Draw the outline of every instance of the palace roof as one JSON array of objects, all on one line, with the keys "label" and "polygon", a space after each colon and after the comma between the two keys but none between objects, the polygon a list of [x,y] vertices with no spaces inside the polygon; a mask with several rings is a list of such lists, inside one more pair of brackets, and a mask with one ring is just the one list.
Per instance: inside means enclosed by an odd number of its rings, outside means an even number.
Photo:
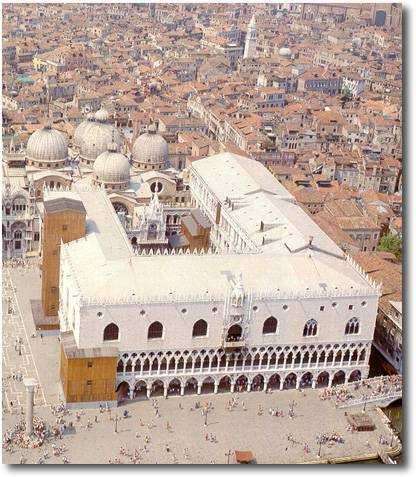
[{"label": "palace roof", "polygon": [[[226,153],[193,162],[196,171],[204,176],[205,181],[225,206],[231,192],[235,193],[234,198],[242,199],[239,207],[227,209],[234,221],[257,247],[252,253],[218,253],[135,255],[104,190],[84,190],[79,186],[77,191],[87,211],[87,236],[63,246],[63,255],[69,261],[81,295],[87,303],[108,303],[177,302],[213,300],[221,300],[240,274],[245,288],[257,297],[286,298],[291,296],[324,297],[377,294],[377,289],[364,274],[334,243],[295,202],[293,196],[261,165],[253,160]],[[263,220],[263,231],[259,226]]]}]

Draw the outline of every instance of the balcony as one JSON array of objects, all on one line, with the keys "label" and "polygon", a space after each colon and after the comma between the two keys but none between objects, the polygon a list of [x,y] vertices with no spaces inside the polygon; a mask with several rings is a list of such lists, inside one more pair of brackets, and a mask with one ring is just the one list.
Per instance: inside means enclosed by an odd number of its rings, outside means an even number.
[{"label": "balcony", "polygon": [[246,341],[242,338],[237,338],[239,339],[235,339],[229,340],[231,339],[225,339],[223,342],[223,346],[224,350],[230,352],[235,351],[242,348],[246,346]]}]

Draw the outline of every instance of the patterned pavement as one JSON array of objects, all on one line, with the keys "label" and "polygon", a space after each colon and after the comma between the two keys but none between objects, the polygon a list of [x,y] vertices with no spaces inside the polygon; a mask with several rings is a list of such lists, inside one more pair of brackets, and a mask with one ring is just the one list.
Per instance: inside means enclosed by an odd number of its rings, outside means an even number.
[{"label": "patterned pavement", "polygon": [[[2,388],[3,398],[3,410],[9,412],[20,412],[21,406],[24,406],[25,402],[23,379],[28,377],[37,379],[39,383],[39,377],[32,352],[30,340],[39,339],[30,337],[32,333],[28,333],[22,314],[21,307],[16,294],[16,287],[11,278],[9,269],[3,269],[2,308],[3,306],[2,335],[2,368],[3,384]],[[35,394],[35,406],[46,405],[46,399],[41,385]],[[13,273],[21,275],[23,279],[30,273],[30,270],[13,270]],[[22,381],[13,379],[13,373],[22,376]],[[16,340],[21,340],[20,350],[22,355],[19,355],[19,348],[16,348]],[[7,313],[11,303],[12,313]]]}]

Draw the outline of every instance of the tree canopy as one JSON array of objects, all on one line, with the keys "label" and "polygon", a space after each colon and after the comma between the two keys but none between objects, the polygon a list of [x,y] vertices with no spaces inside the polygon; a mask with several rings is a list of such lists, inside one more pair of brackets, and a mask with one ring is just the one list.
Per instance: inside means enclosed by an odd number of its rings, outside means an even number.
[{"label": "tree canopy", "polygon": [[378,248],[379,251],[384,251],[393,253],[397,259],[401,260],[402,256],[402,239],[398,236],[390,233],[383,236],[380,241]]}]

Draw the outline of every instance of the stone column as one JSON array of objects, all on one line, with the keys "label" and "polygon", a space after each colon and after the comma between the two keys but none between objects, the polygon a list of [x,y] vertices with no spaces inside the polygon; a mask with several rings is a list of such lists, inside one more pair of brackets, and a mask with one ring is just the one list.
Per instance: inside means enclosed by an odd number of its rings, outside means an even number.
[{"label": "stone column", "polygon": [[185,385],[183,384],[181,384],[181,388],[180,393],[182,397],[184,395]]},{"label": "stone column", "polygon": [[233,383],[231,383],[231,389],[230,389],[233,394],[234,390],[235,384]]},{"label": "stone column", "polygon": [[296,383],[296,389],[299,389],[300,384],[301,380],[301,376],[297,376]]},{"label": "stone column", "polygon": [[24,378],[24,385],[26,389],[26,433],[29,437],[33,432],[33,419],[34,397],[34,393],[35,389],[38,384],[37,380],[32,378]]},{"label": "stone column", "polygon": [[247,392],[250,392],[251,390],[251,382],[247,382]]},{"label": "stone column", "polygon": [[151,386],[147,386],[146,394],[148,399],[150,399],[151,393]]},{"label": "stone column", "polygon": [[129,396],[130,400],[133,400],[134,396],[134,386],[132,387],[130,387],[129,392]]},{"label": "stone column", "polygon": [[200,383],[198,383],[197,388],[197,394],[199,395],[201,394],[202,384]]},{"label": "stone column", "polygon": [[214,383],[214,394],[217,394],[218,392],[218,383]]},{"label": "stone column", "polygon": [[263,387],[263,391],[267,391],[268,379],[265,378],[264,381]]},{"label": "stone column", "polygon": [[316,385],[317,383],[315,378],[313,378],[312,383],[312,389],[315,389],[316,387]]},{"label": "stone column", "polygon": [[166,384],[164,384],[164,396],[166,399],[168,392],[168,385]]}]

